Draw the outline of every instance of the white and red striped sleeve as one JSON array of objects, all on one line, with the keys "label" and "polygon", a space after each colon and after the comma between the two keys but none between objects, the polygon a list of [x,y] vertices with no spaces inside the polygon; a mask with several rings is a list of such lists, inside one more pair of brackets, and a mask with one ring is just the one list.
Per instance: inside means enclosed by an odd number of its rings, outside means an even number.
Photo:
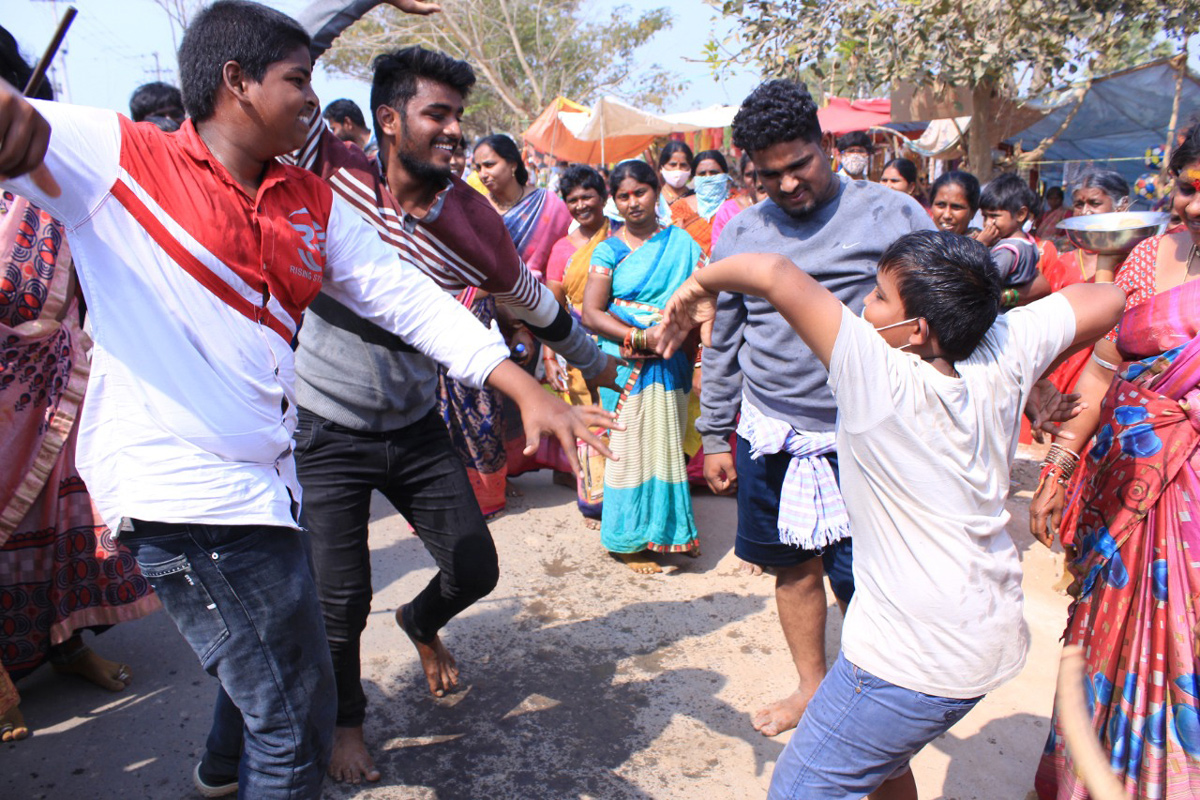
[{"label": "white and red striped sleeve", "polygon": [[61,222],[70,230],[87,219],[107,195],[118,175],[121,141],[118,115],[112,111],[32,99],[32,104],[51,126],[51,138],[44,162],[62,190],[59,197],[50,197],[33,183],[28,175],[0,183],[4,187],[40,206]]}]

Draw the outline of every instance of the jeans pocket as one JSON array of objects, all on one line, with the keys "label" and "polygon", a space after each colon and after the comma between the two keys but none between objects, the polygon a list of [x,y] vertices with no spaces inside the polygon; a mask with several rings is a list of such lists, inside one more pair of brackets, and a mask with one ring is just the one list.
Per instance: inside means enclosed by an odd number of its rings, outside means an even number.
[{"label": "jeans pocket", "polygon": [[185,555],[179,555],[161,563],[139,563],[142,574],[151,585],[201,663],[206,669],[215,650],[229,638],[229,631],[226,623],[211,595]]},{"label": "jeans pocket", "polygon": [[983,696],[966,699],[942,697],[918,692],[914,693],[922,705],[939,713],[946,722],[955,723],[963,717],[979,703]]}]

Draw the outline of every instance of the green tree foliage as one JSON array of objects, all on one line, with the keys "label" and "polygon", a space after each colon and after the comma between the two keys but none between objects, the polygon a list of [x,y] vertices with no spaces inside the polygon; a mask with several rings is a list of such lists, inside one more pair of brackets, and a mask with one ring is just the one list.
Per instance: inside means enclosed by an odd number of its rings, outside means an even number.
[{"label": "green tree foliage", "polygon": [[709,58],[717,67],[723,61],[755,64],[771,75],[832,81],[836,87],[879,92],[903,80],[936,91],[967,88],[972,95],[972,118],[968,136],[970,169],[985,178],[992,174],[991,147],[1008,132],[996,113],[1008,100],[1136,63],[1162,45],[1164,35],[1175,53],[1200,24],[1200,0],[1074,0],[1067,2],[1033,0],[711,0],[726,14],[739,22],[738,46]]},{"label": "green tree foliage", "polygon": [[442,13],[425,18],[406,16],[390,8],[377,8],[340,37],[322,60],[330,69],[369,81],[373,56],[411,43],[440,50],[473,64],[479,79],[468,109],[466,124],[473,133],[497,130],[515,132],[525,128],[558,94],[588,104],[602,94],[614,94],[636,105],[659,108],[679,91],[679,78],[656,64],[638,71],[633,52],[673,22],[667,8],[653,8],[636,14],[627,6],[618,7],[609,18],[589,20],[584,0],[441,0]]}]

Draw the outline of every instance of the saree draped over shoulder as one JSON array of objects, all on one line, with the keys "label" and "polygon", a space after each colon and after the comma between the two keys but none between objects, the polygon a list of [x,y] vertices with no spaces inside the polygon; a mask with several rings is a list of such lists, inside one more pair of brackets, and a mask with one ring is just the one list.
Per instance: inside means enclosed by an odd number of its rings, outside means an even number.
[{"label": "saree draped over shoulder", "polygon": [[[687,552],[699,546],[687,480],[683,446],[692,373],[692,353],[680,351],[670,359],[632,358],[617,371],[621,392],[600,389],[601,404],[606,410],[615,411],[627,430],[611,432],[610,447],[620,460],[606,464],[604,479],[604,512],[601,524],[601,542],[610,552],[631,553],[647,549],[662,552]],[[591,265],[592,272],[611,275],[612,289],[609,313],[629,325],[646,329],[661,321],[663,309],[671,295],[704,260],[698,244],[682,230],[671,225],[633,251],[618,238],[611,238],[596,248]],[[607,353],[619,356],[621,344],[601,337],[600,346]]]},{"label": "saree draped over shoulder", "polygon": [[[1081,593],[1071,609],[1064,642],[1085,648],[1088,705],[1094,728],[1129,798],[1170,800],[1200,796],[1200,683],[1196,680],[1197,650],[1194,634],[1200,590],[1200,340],[1200,282],[1188,282],[1128,310],[1122,319],[1117,344],[1124,361],[1103,402],[1099,426],[1088,453],[1075,542],[1077,554],[1069,565]],[[1088,795],[1067,754],[1057,718],[1035,779],[1041,800],[1080,800]]]}]

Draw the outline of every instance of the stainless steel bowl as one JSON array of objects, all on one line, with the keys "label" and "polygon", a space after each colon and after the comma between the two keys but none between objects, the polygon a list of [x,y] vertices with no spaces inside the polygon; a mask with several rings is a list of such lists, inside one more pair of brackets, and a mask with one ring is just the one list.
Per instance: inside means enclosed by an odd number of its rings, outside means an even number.
[{"label": "stainless steel bowl", "polygon": [[1081,249],[1102,254],[1119,254],[1128,252],[1145,239],[1163,232],[1171,216],[1164,212],[1130,212],[1126,211],[1087,215],[1067,218],[1059,223],[1058,228],[1064,231],[1071,242]]}]

